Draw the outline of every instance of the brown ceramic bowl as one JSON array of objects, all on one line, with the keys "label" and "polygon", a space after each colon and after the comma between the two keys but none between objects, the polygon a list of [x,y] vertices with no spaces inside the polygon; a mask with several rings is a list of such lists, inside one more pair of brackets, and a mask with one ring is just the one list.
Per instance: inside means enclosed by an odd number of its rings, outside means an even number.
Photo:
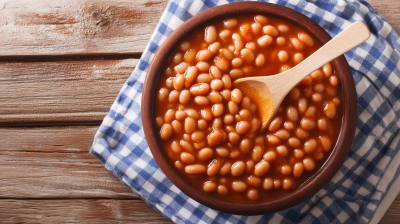
[{"label": "brown ceramic bowl", "polygon": [[167,38],[162,46],[158,50],[148,70],[143,89],[142,98],[142,107],[141,112],[143,125],[146,138],[151,151],[160,168],[173,183],[188,196],[206,206],[227,213],[245,215],[257,215],[275,212],[289,208],[302,202],[316,193],[327,184],[340,168],[348,154],[354,137],[356,125],[357,111],[357,101],[354,81],[349,66],[343,55],[331,62],[340,78],[342,88],[343,106],[343,120],[339,136],[336,145],[324,165],[310,178],[298,188],[279,198],[270,201],[249,203],[235,203],[217,199],[197,189],[181,177],[169,160],[167,155],[162,146],[158,131],[156,130],[155,118],[153,110],[157,91],[156,86],[167,56],[176,43],[189,32],[201,24],[211,20],[229,15],[233,15],[245,13],[254,13],[280,17],[289,21],[304,29],[307,32],[311,34],[323,44],[327,43],[331,38],[327,32],[309,18],[294,10],[281,6],[273,4],[257,2],[237,2],[213,8],[201,13],[187,21],[178,28]]}]

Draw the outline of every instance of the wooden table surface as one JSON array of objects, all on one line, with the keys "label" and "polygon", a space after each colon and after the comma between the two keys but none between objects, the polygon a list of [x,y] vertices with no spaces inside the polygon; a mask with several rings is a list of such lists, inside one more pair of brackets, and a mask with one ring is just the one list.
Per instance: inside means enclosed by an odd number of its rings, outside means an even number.
[{"label": "wooden table surface", "polygon": [[[95,133],[122,86],[135,67],[161,15],[167,4],[167,0],[85,0],[24,0],[14,1],[0,0],[0,137],[0,210],[0,223],[14,223],[27,222],[31,223],[88,222],[104,223],[119,222],[172,223],[144,202],[126,187],[95,158],[88,153]],[[368,0],[378,12],[385,16],[398,33],[400,33],[400,0]],[[380,223],[395,223],[400,217],[400,197],[398,196]]]}]

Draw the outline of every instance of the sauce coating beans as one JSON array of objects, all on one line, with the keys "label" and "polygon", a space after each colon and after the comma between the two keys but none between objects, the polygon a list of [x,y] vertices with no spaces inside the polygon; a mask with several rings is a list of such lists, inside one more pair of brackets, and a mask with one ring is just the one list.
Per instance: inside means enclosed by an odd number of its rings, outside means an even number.
[{"label": "sauce coating beans", "polygon": [[154,110],[155,122],[164,150],[177,172],[196,188],[220,199],[239,202],[265,201],[279,197],[297,188],[314,174],[324,163],[334,147],[340,130],[342,113],[340,79],[333,66],[329,63],[312,73],[292,89],[282,103],[280,108],[263,133],[258,133],[261,122],[257,106],[253,100],[234,87],[233,83],[237,78],[262,75],[272,75],[282,72],[295,66],[318,49],[322,45],[299,27],[281,19],[263,15],[238,15],[209,22],[197,28],[181,40],[168,56],[158,84]]}]

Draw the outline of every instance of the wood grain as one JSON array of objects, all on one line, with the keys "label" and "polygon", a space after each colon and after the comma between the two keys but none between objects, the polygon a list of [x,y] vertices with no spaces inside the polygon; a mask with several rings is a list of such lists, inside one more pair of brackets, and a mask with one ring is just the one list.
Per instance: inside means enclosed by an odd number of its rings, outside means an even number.
[{"label": "wood grain", "polygon": [[399,223],[400,215],[399,210],[400,212],[400,193],[393,202],[389,209],[387,211],[382,218],[379,223],[382,224],[390,224]]},{"label": "wood grain", "polygon": [[164,0],[137,0],[133,2],[129,0],[116,0],[112,1],[104,0],[22,0],[18,1],[0,1],[0,39],[2,43],[0,47],[0,56],[40,55],[64,55],[97,54],[136,53],[142,53],[155,28],[168,1]]},{"label": "wood grain", "polygon": [[127,79],[131,74],[138,62],[138,59],[123,59],[119,60],[95,60],[73,61],[35,62],[30,62],[0,63],[0,94],[1,98],[0,103],[0,125],[35,124],[61,124],[70,122],[75,123],[98,123],[102,120],[109,110],[118,93]]},{"label": "wood grain", "polygon": [[100,200],[0,200],[0,222],[4,224],[15,223],[102,223],[106,224],[113,223],[173,223],[169,219],[165,218],[142,200]]},{"label": "wood grain", "polygon": [[387,19],[389,23],[395,30],[399,35],[400,31],[400,17],[398,16],[400,12],[400,2],[397,0],[367,0],[368,4],[369,2],[377,12],[382,15]]},{"label": "wood grain", "polygon": [[137,196],[127,187],[120,182],[112,173],[105,170],[103,164],[88,152],[93,140],[93,137],[98,127],[77,126],[69,127],[29,128],[13,128],[0,129],[1,138],[0,143],[0,183],[0,198],[137,198]]}]

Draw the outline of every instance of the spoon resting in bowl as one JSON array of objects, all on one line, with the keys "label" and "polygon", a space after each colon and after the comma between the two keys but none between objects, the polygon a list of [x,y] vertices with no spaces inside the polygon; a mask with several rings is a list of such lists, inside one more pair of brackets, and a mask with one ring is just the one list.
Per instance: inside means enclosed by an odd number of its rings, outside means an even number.
[{"label": "spoon resting in bowl", "polygon": [[322,66],[367,40],[370,36],[370,32],[367,26],[362,21],[357,21],[349,26],[323,46],[296,66],[282,73],[270,76],[264,76],[241,78],[233,82],[233,87],[238,89],[256,103],[259,109],[261,117],[261,131],[265,130],[271,119],[277,111],[282,101],[291,90],[295,86],[308,75]]}]

